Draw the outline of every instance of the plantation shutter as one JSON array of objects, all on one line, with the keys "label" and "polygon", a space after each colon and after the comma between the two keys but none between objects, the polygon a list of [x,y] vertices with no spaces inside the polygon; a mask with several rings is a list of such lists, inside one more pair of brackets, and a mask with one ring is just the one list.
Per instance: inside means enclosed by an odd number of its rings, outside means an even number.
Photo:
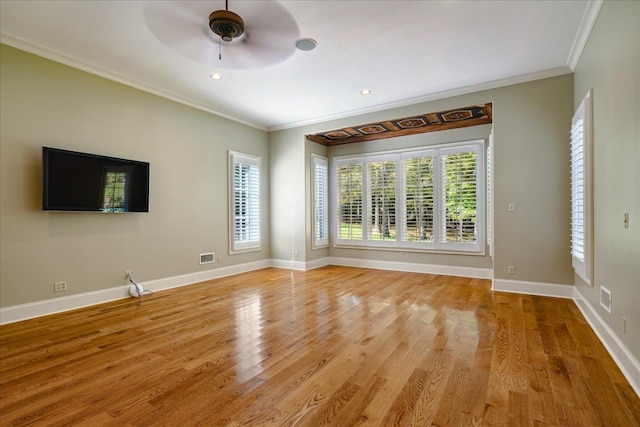
[{"label": "plantation shutter", "polygon": [[591,250],[592,232],[591,177],[591,92],[589,92],[579,106],[572,119],[571,134],[571,240],[572,265],[575,271],[589,284],[591,279]]},{"label": "plantation shutter", "polygon": [[478,215],[482,214],[481,207],[481,198],[479,192],[480,163],[478,162],[479,150],[475,147],[457,147],[459,148],[441,150],[439,169],[440,179],[440,194],[441,200],[439,212],[440,218],[439,242],[442,247],[452,244],[472,245],[476,247],[479,243],[478,226]]},{"label": "plantation shutter", "polygon": [[328,163],[326,158],[314,155],[312,155],[313,181],[314,231],[314,240],[313,247],[320,247],[328,245]]},{"label": "plantation shutter", "polygon": [[337,231],[336,246],[362,246],[374,248],[390,247],[423,250],[483,253],[486,228],[485,194],[484,141],[477,140],[443,146],[427,146],[416,149],[399,150],[382,153],[334,158],[333,167],[336,203],[333,212]]},{"label": "plantation shutter", "polygon": [[489,144],[486,150],[486,190],[487,206],[486,210],[487,214],[487,243],[490,248],[490,256],[493,256],[493,214],[492,210],[493,194],[492,172],[493,166],[493,153],[492,155],[493,147],[493,131],[489,138]]},{"label": "plantation shutter", "polygon": [[231,188],[231,222],[230,226],[231,234],[231,248],[232,252],[261,249],[260,202],[260,158],[238,153],[230,152]]},{"label": "plantation shutter", "polygon": [[402,160],[404,185],[404,205],[402,235],[402,242],[419,242],[423,243],[434,242],[434,212],[435,207],[434,184],[434,154],[428,153],[412,153]]},{"label": "plantation shutter", "polygon": [[349,244],[355,244],[362,241],[363,237],[363,188],[362,184],[363,180],[363,163],[362,159],[347,159],[349,160],[336,161],[336,177],[335,181],[336,189],[336,213],[337,241],[343,241]]},{"label": "plantation shutter", "polygon": [[390,158],[373,158],[367,162],[367,239],[373,241],[396,241],[396,164],[395,155]]}]

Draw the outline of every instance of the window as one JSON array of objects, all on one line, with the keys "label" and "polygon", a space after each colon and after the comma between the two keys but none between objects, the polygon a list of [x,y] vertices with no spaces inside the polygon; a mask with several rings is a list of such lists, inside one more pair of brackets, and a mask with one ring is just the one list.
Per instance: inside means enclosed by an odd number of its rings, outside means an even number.
[{"label": "window", "polygon": [[427,250],[460,251],[482,253],[484,249],[484,141],[473,141],[468,143],[357,156],[347,156],[334,159],[335,202],[336,245],[353,246],[408,248]]},{"label": "window", "polygon": [[368,241],[396,241],[396,235],[396,162],[394,158],[369,159],[367,162],[367,175],[366,177],[368,201],[366,205],[367,237]]},{"label": "window", "polygon": [[133,171],[133,167],[119,167],[109,166],[104,168],[103,175],[103,181],[100,205],[103,212],[127,212],[129,207],[129,188],[131,177]]},{"label": "window", "polygon": [[442,245],[455,249],[450,244],[460,244],[475,243],[477,239],[477,223],[478,181],[479,175],[477,175],[479,150],[469,150],[466,146],[452,149],[442,149],[440,155],[440,182],[441,190],[440,218],[441,238]]},{"label": "window", "polygon": [[328,215],[328,163],[326,158],[312,154],[312,172],[313,204],[313,243],[312,247],[316,248],[328,246],[328,236],[329,232]]},{"label": "window", "polygon": [[230,194],[230,253],[258,250],[261,248],[260,199],[260,158],[234,152],[229,152]]},{"label": "window", "polygon": [[338,221],[334,222],[337,226],[337,241],[357,243],[362,240],[363,236],[362,231],[362,208],[363,204],[362,193],[362,173],[363,169],[362,164],[362,159],[354,159],[352,160],[336,161],[335,176],[337,190],[336,197],[337,197]]},{"label": "window", "polygon": [[572,265],[575,271],[582,279],[591,285],[592,271],[592,240],[593,236],[592,219],[592,123],[591,92],[590,90],[577,109],[572,120],[571,133],[571,240]]},{"label": "window", "polygon": [[434,161],[433,152],[425,152],[423,153],[407,153],[403,160],[404,194],[404,206],[402,242],[435,243],[434,222],[435,195],[434,190]]},{"label": "window", "polygon": [[487,201],[486,205],[487,219],[487,244],[489,247],[491,257],[493,257],[494,252],[493,251],[494,246],[493,241],[493,214],[492,210],[493,190],[492,174],[493,166],[493,130],[489,137],[489,144],[486,150],[486,185]]}]

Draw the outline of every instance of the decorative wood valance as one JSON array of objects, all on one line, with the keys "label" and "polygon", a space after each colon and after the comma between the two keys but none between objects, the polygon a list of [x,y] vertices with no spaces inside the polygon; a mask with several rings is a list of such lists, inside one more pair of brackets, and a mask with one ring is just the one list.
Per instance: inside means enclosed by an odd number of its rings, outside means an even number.
[{"label": "decorative wood valance", "polygon": [[492,103],[488,103],[443,111],[430,113],[397,119],[338,129],[306,135],[309,140],[327,146],[337,145],[410,135],[466,127],[492,123]]}]

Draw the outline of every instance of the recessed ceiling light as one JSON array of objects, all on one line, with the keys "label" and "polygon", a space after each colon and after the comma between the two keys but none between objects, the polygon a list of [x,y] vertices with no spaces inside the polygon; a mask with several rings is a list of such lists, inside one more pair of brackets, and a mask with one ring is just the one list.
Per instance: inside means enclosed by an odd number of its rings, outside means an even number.
[{"label": "recessed ceiling light", "polygon": [[317,42],[313,39],[309,38],[300,38],[302,39],[298,39],[295,43],[295,46],[300,50],[305,51],[309,51],[313,50],[317,46]]},{"label": "recessed ceiling light", "polygon": [[363,95],[367,95],[371,94],[372,91],[368,89],[365,89],[361,90],[360,94]]},{"label": "recessed ceiling light", "polygon": [[217,73],[214,73],[210,75],[210,78],[214,80],[222,80],[222,78],[221,74]]}]

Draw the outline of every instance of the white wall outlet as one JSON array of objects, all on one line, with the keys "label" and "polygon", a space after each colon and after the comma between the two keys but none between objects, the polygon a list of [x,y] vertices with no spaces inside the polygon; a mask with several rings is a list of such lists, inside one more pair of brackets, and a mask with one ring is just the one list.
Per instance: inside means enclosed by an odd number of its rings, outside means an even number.
[{"label": "white wall outlet", "polygon": [[515,273],[515,266],[508,266],[508,274],[510,275],[514,275]]},{"label": "white wall outlet", "polygon": [[131,276],[131,272],[130,270],[126,270],[124,274],[124,279],[129,280],[130,276]]},{"label": "white wall outlet", "polygon": [[512,203],[508,203],[508,211],[511,212],[515,212],[516,208],[516,207],[515,203],[511,202]]},{"label": "white wall outlet", "polygon": [[61,281],[59,282],[54,282],[54,292],[63,292],[67,291],[67,282],[65,281]]}]

